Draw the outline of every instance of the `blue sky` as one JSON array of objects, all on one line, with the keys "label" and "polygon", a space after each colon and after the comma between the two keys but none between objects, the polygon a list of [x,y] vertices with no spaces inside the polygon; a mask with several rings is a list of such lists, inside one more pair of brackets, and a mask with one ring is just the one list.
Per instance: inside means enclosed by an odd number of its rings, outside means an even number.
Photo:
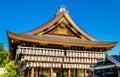
[{"label": "blue sky", "polygon": [[39,26],[43,24],[49,20],[54,17],[60,5],[65,5],[67,8],[71,17],[76,23],[80,27],[89,34],[98,39],[104,41],[118,41],[118,45],[111,50],[107,52],[110,54],[118,54],[120,50],[120,28],[120,0],[0,0],[0,42],[3,42],[6,49],[8,49],[8,41],[6,31],[8,30],[12,32],[19,33],[21,33],[30,30]]}]

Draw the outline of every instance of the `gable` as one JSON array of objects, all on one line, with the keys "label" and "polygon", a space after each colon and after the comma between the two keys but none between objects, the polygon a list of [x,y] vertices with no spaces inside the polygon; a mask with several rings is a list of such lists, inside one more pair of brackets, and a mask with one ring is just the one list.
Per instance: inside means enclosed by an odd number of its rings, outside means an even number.
[{"label": "gable", "polygon": [[39,32],[34,35],[39,35],[37,36],[42,35],[57,35],[62,36],[75,37],[85,40],[88,40],[88,38],[83,35],[78,31],[76,30],[74,26],[72,26],[72,25],[64,16],[60,19],[58,19],[60,20],[56,22],[56,23],[45,29],[40,32]]},{"label": "gable", "polygon": [[[68,13],[68,11],[64,8],[60,8],[57,13],[55,17],[46,23],[41,26],[38,27],[27,32],[26,32],[22,34],[35,35],[39,35],[37,36],[42,35],[55,35],[73,37],[79,38],[83,40],[97,41],[101,41],[99,40],[98,40],[88,34],[80,28],[79,27],[79,26],[75,24],[75,23],[71,18]],[[61,25],[66,25],[64,27]]]}]

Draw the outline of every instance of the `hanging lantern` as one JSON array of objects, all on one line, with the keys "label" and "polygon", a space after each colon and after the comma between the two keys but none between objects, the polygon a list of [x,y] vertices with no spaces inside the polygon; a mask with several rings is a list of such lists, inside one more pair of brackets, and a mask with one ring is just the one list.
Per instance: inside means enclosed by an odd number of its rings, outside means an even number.
[{"label": "hanging lantern", "polygon": [[87,70],[90,66],[91,65],[87,65]]},{"label": "hanging lantern", "polygon": [[104,56],[101,57],[105,58],[105,54],[101,54]]},{"label": "hanging lantern", "polygon": [[28,62],[27,61],[26,65],[28,68],[30,66]]},{"label": "hanging lantern", "polygon": [[84,57],[86,57],[87,56],[85,51],[84,53]]},{"label": "hanging lantern", "polygon": [[28,52],[29,56],[31,53],[31,49],[29,49]]},{"label": "hanging lantern", "polygon": [[72,57],[75,57],[75,53],[73,51],[72,53]]},{"label": "hanging lantern", "polygon": [[23,54],[27,54],[28,49],[26,48],[23,52]]},{"label": "hanging lantern", "polygon": [[37,67],[39,67],[40,66],[38,61],[37,63]]},{"label": "hanging lantern", "polygon": [[39,48],[38,53],[40,55],[42,55],[41,50]]},{"label": "hanging lantern", "polygon": [[88,59],[88,52],[86,52],[86,56]]},{"label": "hanging lantern", "polygon": [[30,61],[30,66],[33,67],[33,63],[31,62]]},{"label": "hanging lantern", "polygon": [[46,48],[45,53],[45,55],[48,55],[48,50]]},{"label": "hanging lantern", "polygon": [[71,57],[72,55],[72,51],[69,51],[69,54],[71,55],[67,55]]},{"label": "hanging lantern", "polygon": [[38,55],[38,49],[36,49],[35,54],[36,55]]},{"label": "hanging lantern", "polygon": [[87,63],[87,59],[84,59],[84,63]]},{"label": "hanging lantern", "polygon": [[48,69],[48,63],[45,63],[45,64]]},{"label": "hanging lantern", "polygon": [[70,55],[69,54],[69,52],[66,52],[66,56]]},{"label": "hanging lantern", "polygon": [[53,67],[54,69],[55,65],[53,62]]},{"label": "hanging lantern", "polygon": [[61,52],[60,49],[57,53],[57,56],[61,56]]},{"label": "hanging lantern", "polygon": [[80,63],[79,66],[80,70],[82,68]]},{"label": "hanging lantern", "polygon": [[94,58],[94,54],[92,52],[91,54],[91,58]]},{"label": "hanging lantern", "polygon": [[42,63],[39,63],[39,66],[42,67]]},{"label": "hanging lantern", "polygon": [[36,67],[36,63],[34,61],[34,67]]},{"label": "hanging lantern", "polygon": [[17,54],[20,54],[21,53],[21,49],[17,49]]},{"label": "hanging lantern", "polygon": [[81,63],[83,63],[83,59],[81,59]]}]

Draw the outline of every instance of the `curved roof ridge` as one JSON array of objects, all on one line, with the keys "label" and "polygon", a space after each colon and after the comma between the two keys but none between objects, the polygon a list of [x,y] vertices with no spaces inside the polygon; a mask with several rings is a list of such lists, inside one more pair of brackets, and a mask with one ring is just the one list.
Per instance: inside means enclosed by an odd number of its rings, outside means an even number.
[{"label": "curved roof ridge", "polygon": [[59,20],[63,15],[64,14],[59,14],[57,15],[46,23],[40,26],[38,26],[38,27],[31,30],[27,32],[22,33],[24,34],[28,34],[31,35],[36,34],[36,33],[41,31],[51,26]]},{"label": "curved roof ridge", "polygon": [[107,58],[112,62],[115,64],[116,64],[116,66],[120,67],[120,62],[116,60],[113,56],[108,56]]},{"label": "curved roof ridge", "polygon": [[88,38],[92,41],[100,41],[96,39],[91,36],[84,31],[79,27],[78,26],[71,18],[69,15],[70,14],[65,14],[65,16],[71,23],[79,32]]},{"label": "curved roof ridge", "polygon": [[79,29],[78,25],[75,24],[75,23],[71,18],[68,13],[60,13],[57,15],[52,19],[43,25],[36,28],[27,32],[26,32],[22,34],[27,34],[32,35],[42,31],[47,28],[52,26],[54,24],[59,20],[60,20],[61,17],[62,19],[63,15],[69,22],[69,24],[70,22],[72,26],[73,24],[73,28],[74,26],[76,30],[77,30],[86,37],[92,41],[100,41],[96,39],[91,36],[84,31],[80,28]]}]

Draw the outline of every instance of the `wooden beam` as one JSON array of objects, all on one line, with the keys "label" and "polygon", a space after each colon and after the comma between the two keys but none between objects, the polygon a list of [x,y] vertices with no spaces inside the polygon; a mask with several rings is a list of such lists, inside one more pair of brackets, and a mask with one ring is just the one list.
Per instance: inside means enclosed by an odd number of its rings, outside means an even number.
[{"label": "wooden beam", "polygon": [[70,67],[67,72],[67,77],[71,77],[70,74]]},{"label": "wooden beam", "polygon": [[50,77],[53,77],[53,68],[50,68]]},{"label": "wooden beam", "polygon": [[31,77],[34,77],[34,67],[32,67],[31,70]]}]

